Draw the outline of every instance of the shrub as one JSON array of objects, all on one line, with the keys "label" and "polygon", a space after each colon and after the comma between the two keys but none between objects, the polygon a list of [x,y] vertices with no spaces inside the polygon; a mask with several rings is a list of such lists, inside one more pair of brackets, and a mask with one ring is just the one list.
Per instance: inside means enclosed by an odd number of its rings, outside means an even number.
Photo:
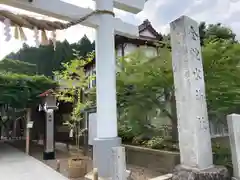
[{"label": "shrub", "polygon": [[231,150],[228,148],[224,147],[217,143],[215,144],[214,144],[212,148],[213,150],[213,154],[214,164],[224,166],[227,168],[231,176],[233,175],[233,167],[231,157]]},{"label": "shrub", "polygon": [[132,132],[132,130],[129,126],[123,125],[119,125],[118,132],[119,137],[121,137],[123,142],[127,143],[131,143],[133,141],[134,135]]},{"label": "shrub", "polygon": [[146,145],[146,147],[154,149],[160,149],[164,148],[164,138],[162,137],[153,137],[151,140],[147,141],[145,145]]}]

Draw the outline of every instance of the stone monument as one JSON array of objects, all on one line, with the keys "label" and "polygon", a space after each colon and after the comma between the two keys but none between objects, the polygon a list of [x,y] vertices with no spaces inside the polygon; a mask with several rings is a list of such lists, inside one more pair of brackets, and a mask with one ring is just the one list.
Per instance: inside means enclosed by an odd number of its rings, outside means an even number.
[{"label": "stone monument", "polygon": [[213,165],[211,142],[206,100],[205,97],[205,87],[201,51],[198,23],[186,16],[182,16],[170,24],[171,30],[172,61],[174,75],[174,79],[176,102],[178,118],[179,144],[180,148],[181,164],[175,168],[172,180],[216,180],[214,179],[223,180],[228,179],[228,174],[226,169],[222,167],[218,168]]},{"label": "stone monument", "polygon": [[233,169],[233,174],[234,178],[232,179],[239,180],[240,178],[240,138],[239,134],[240,130],[240,115],[238,114],[231,114],[227,116],[227,120],[228,126],[229,136],[231,148],[232,159]]}]

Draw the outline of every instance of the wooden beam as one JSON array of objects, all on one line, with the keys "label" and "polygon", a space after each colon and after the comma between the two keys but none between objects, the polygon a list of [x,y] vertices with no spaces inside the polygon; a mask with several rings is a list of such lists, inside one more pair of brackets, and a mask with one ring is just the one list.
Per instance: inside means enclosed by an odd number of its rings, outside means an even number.
[{"label": "wooden beam", "polygon": [[[28,2],[28,0],[0,0],[0,4],[5,4],[14,7],[33,12],[47,16],[66,21],[71,21],[76,20],[92,12],[93,10],[88,8],[84,8],[73,5],[59,0],[35,0],[31,3]],[[126,23],[119,19],[115,19],[114,25],[115,27],[115,33],[121,35],[129,37],[138,37],[139,35],[138,27],[130,24]],[[88,27],[97,28],[99,25],[99,17],[97,16],[93,16],[81,23],[81,24]]]}]

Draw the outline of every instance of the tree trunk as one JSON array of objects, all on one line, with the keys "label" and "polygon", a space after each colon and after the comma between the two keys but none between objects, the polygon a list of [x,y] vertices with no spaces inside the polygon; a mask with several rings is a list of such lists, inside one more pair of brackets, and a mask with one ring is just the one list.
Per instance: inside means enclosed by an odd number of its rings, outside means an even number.
[{"label": "tree trunk", "polygon": [[172,127],[172,132],[171,137],[172,135],[172,139],[174,142],[178,142],[178,124],[177,115],[176,102],[174,94],[172,96],[171,94],[170,105],[172,117],[171,119]]}]

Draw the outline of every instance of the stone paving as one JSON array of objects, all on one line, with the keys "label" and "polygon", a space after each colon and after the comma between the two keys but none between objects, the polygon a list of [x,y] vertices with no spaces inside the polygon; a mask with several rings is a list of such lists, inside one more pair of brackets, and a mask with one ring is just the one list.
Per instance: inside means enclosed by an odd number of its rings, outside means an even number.
[{"label": "stone paving", "polygon": [[0,179],[3,180],[56,180],[68,180],[68,179],[51,168],[43,163],[32,157],[27,155],[20,151],[7,144],[0,142]]},{"label": "stone paving", "polygon": [[[45,161],[41,158],[43,157],[42,153],[44,148],[43,149],[42,143],[43,142],[39,141],[40,144],[36,144],[36,141],[32,141],[30,144],[30,155],[45,164],[50,167],[54,170],[56,170],[57,166],[57,160],[61,161],[60,162],[60,173],[66,177],[68,177],[68,160],[74,153],[75,155],[75,149],[77,149],[73,146],[70,146],[70,151],[67,151],[66,145],[61,143],[57,143],[55,144],[56,152],[56,160],[49,160]],[[152,170],[148,168],[144,168],[128,164],[127,165],[127,169],[132,171],[132,180],[148,180],[159,176],[163,174],[162,173],[153,171]],[[25,141],[18,140],[16,141],[9,141],[8,143],[12,146],[13,146],[22,151],[24,151],[25,147]],[[88,172],[92,171],[92,161],[89,161],[88,166]],[[85,180],[85,178],[78,178],[76,179],[70,179],[73,180]],[[0,175],[0,180],[2,180],[1,177]],[[41,179],[44,180],[46,179]]]}]

